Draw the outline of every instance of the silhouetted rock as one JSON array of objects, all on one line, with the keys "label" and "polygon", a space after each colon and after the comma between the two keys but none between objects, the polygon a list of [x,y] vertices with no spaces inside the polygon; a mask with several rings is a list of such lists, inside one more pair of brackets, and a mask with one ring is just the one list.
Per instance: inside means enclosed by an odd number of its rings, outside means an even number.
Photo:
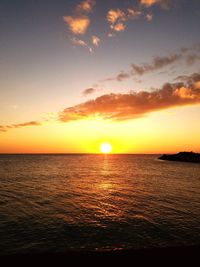
[{"label": "silhouetted rock", "polygon": [[200,163],[200,153],[188,152],[178,152],[180,153],[167,155],[165,154],[158,158],[159,159],[163,160],[176,161],[187,162]]}]

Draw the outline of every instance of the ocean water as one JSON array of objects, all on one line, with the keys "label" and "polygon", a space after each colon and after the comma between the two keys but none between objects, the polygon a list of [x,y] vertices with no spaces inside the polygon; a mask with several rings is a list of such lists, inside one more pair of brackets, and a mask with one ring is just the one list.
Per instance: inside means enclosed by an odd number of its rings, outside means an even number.
[{"label": "ocean water", "polygon": [[0,254],[55,252],[107,250],[183,246],[200,245],[200,164],[162,161],[156,159],[159,155],[23,155],[0,155]]}]

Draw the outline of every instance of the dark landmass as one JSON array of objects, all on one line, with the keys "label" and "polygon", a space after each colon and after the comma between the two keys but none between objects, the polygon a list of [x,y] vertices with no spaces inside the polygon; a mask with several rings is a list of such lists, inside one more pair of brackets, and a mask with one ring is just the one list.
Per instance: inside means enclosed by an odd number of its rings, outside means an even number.
[{"label": "dark landmass", "polygon": [[167,155],[165,154],[158,158],[158,159],[165,160],[174,161],[189,162],[196,163],[200,163],[200,153],[188,152],[178,152],[180,153]]}]

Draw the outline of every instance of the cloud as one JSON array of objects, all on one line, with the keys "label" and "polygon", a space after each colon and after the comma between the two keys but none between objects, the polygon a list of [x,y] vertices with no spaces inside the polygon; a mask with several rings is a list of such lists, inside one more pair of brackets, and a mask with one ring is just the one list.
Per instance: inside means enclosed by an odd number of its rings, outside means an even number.
[{"label": "cloud", "polygon": [[77,39],[74,37],[70,39],[73,44],[82,46],[86,46],[87,48],[87,46],[86,42],[80,39]]},{"label": "cloud", "polygon": [[127,17],[129,19],[135,19],[139,17],[142,13],[141,11],[134,8],[128,8],[127,11],[128,12]]},{"label": "cloud", "polygon": [[156,4],[159,4],[161,8],[168,9],[170,7],[172,0],[140,0],[140,4],[145,6],[146,7],[150,7]]},{"label": "cloud", "polygon": [[90,53],[93,53],[93,50],[84,40],[78,39],[74,37],[69,39],[71,40],[71,42],[75,45],[77,45],[85,47],[89,50]]},{"label": "cloud", "polygon": [[[89,45],[83,40],[81,39],[77,39],[76,37],[72,37],[71,39],[70,37],[71,42],[75,45],[77,45],[85,47],[89,50],[90,53],[93,53],[94,52],[93,48]],[[100,38],[96,36],[92,36],[92,44],[96,47],[98,47],[100,42]]]},{"label": "cloud", "polygon": [[146,18],[148,22],[151,22],[153,19],[153,14],[149,14],[151,13],[147,14],[146,13]]},{"label": "cloud", "polygon": [[[172,0],[139,0],[139,4],[137,8],[133,7],[131,7],[124,9],[123,10],[118,8],[116,9],[110,9],[107,14],[107,21],[109,25],[112,30],[117,32],[124,31],[128,22],[128,21],[139,18],[144,12],[144,11],[143,7],[148,8],[152,6],[158,4],[161,8],[165,9],[169,9],[170,5],[171,7]],[[153,13],[149,12],[144,16],[149,23],[153,20]],[[108,37],[112,37],[111,33]]]},{"label": "cloud", "polygon": [[96,1],[94,0],[86,0],[82,2],[76,7],[77,12],[91,13],[95,4],[96,4]]},{"label": "cloud", "polygon": [[126,26],[126,25],[122,23],[118,23],[114,25],[111,25],[111,29],[112,29],[117,32],[120,32],[125,30]]},{"label": "cloud", "polygon": [[10,129],[25,127],[30,126],[38,126],[42,125],[41,122],[35,121],[32,121],[28,122],[18,124],[6,125],[5,126],[1,125],[0,126],[0,132],[6,132]]},{"label": "cloud", "polygon": [[73,17],[69,16],[64,16],[63,19],[67,24],[71,32],[76,35],[84,35],[86,32],[90,24],[90,19],[86,16]]},{"label": "cloud", "polygon": [[199,89],[200,91],[200,79],[197,83],[196,81],[194,85],[195,89]]},{"label": "cloud", "polygon": [[88,88],[84,90],[83,93],[84,96],[87,96],[95,92],[97,90],[94,88]]},{"label": "cloud", "polygon": [[14,124],[10,126],[16,128],[27,126],[37,126],[41,125],[41,123],[36,121],[29,121],[31,122],[27,122],[19,124]]},{"label": "cloud", "polygon": [[117,35],[114,33],[110,33],[112,32],[108,33],[107,37],[108,36],[110,38],[115,37]]},{"label": "cloud", "polygon": [[116,76],[116,80],[120,82],[130,77],[131,76],[127,73],[122,71]]},{"label": "cloud", "polygon": [[[195,105],[200,104],[200,72],[198,73],[194,73],[190,75],[183,75],[176,78],[178,82],[174,83],[167,83],[160,88],[149,91],[142,91],[136,92],[132,90],[130,93],[122,94],[113,94],[115,93],[100,96],[93,100],[86,101],[75,106],[69,107],[63,110],[57,114],[57,120],[61,122],[66,122],[90,118],[100,117],[106,119],[117,121],[131,119],[140,118],[145,116],[152,112],[180,106]],[[43,123],[36,121],[29,121],[29,122],[7,125],[0,125],[0,132],[5,132],[10,129],[19,128],[30,126],[39,126]],[[93,93],[97,90],[92,87],[84,90],[84,95],[88,95]]]},{"label": "cloud", "polygon": [[6,132],[7,131],[6,126],[0,125],[0,132]]},{"label": "cloud", "polygon": [[[134,8],[128,8],[127,10],[123,11],[122,10],[118,8],[119,9],[110,9],[107,14],[107,20],[110,25],[110,28],[115,31],[118,32],[124,31],[125,30],[127,21],[138,18],[142,13],[142,12]],[[111,35],[108,37],[112,37]]]},{"label": "cloud", "polygon": [[94,46],[98,47],[100,42],[100,38],[94,35],[92,37],[92,42]]},{"label": "cloud", "polygon": [[131,67],[130,71],[120,71],[120,73],[113,77],[109,77],[105,79],[101,80],[101,82],[110,81],[118,81],[120,82],[127,79],[131,77],[141,76],[151,72],[158,71],[162,70],[164,68],[177,63],[182,60],[183,60],[185,64],[189,67],[190,66],[199,60],[200,60],[200,56],[198,54],[200,51],[199,46],[200,48],[200,44],[196,44],[189,47],[183,47],[178,50],[174,53],[164,56],[154,56],[151,62],[147,62],[140,64],[132,64]]},{"label": "cloud", "polygon": [[75,15],[73,16],[63,16],[63,19],[68,26],[70,31],[74,34],[77,35],[84,35],[87,31],[88,28],[90,24],[90,20],[88,14],[89,13],[91,13],[96,2],[95,0],[85,0],[75,7]]},{"label": "cloud", "polygon": [[153,62],[148,63],[144,63],[140,65],[134,64],[132,64],[132,68],[131,68],[130,72],[121,71],[121,72],[114,77],[108,78],[101,81],[111,81],[115,80],[120,82],[125,80],[131,77],[132,76],[141,76],[149,72],[153,72],[154,71],[159,70],[167,66],[176,62],[182,58],[182,55],[177,53],[178,54],[174,54],[167,56],[155,56],[152,61]]},{"label": "cloud", "polygon": [[114,24],[118,21],[126,21],[126,16],[124,12],[122,10],[118,9],[112,9],[108,11],[107,18],[108,22],[113,25]]},{"label": "cloud", "polygon": [[140,0],[141,5],[145,5],[145,6],[149,7],[159,2],[159,0]]},{"label": "cloud", "polygon": [[[89,17],[89,13],[91,13],[96,3],[96,0],[87,0],[83,1],[75,7],[73,16],[63,16],[63,19],[67,25],[69,29],[75,36],[78,35],[85,35],[91,23],[91,21]],[[100,38],[94,35],[92,37],[92,44],[90,45],[85,41],[81,39],[78,39],[75,37],[70,38],[71,42],[75,45],[83,46],[84,47],[88,48],[89,52],[91,53],[95,52],[91,46],[93,45],[97,47],[98,47],[100,42]]]},{"label": "cloud", "polygon": [[186,83],[190,86],[190,85],[198,83],[200,80],[200,73],[194,73],[190,75],[184,75],[176,77],[175,80],[180,81]]},{"label": "cloud", "polygon": [[200,56],[199,56],[196,54],[189,54],[188,56],[187,54],[186,61],[187,65],[193,65],[196,61],[200,60]]},{"label": "cloud", "polygon": [[118,31],[123,31],[125,29],[126,13],[119,9],[110,9],[108,12],[107,16],[107,20],[110,25],[110,28],[115,31],[120,32]]},{"label": "cloud", "polygon": [[152,62],[150,63],[145,63],[141,65],[132,64],[132,73],[133,75],[137,74],[138,75],[142,75],[148,72],[149,72],[153,71],[158,70],[164,67],[174,63],[181,59],[182,58],[182,54],[178,53],[167,56],[158,56],[154,57]]},{"label": "cloud", "polygon": [[124,71],[121,71],[119,74],[113,77],[109,77],[105,79],[98,81],[102,83],[102,82],[111,81],[116,81],[120,82],[125,80],[129,78],[130,76],[130,74]]},{"label": "cloud", "polygon": [[200,104],[200,90],[198,86],[196,86],[197,82],[196,82],[189,85],[182,83],[169,84],[171,83],[165,84],[162,88],[152,91],[148,91],[132,92],[128,94],[113,94],[103,95],[93,100],[88,101],[75,106],[71,107],[65,109],[59,113],[59,121],[63,122],[67,122],[75,120],[86,119],[92,117],[101,117],[104,119],[117,120],[121,120],[132,119],[144,116],[151,112],[157,111],[173,107],[191,105]]}]

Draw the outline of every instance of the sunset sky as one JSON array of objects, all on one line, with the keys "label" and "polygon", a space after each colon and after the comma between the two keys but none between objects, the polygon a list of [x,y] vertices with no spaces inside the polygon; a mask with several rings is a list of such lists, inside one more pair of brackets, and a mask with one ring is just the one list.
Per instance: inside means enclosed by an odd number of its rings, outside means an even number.
[{"label": "sunset sky", "polygon": [[172,153],[185,150],[200,152],[200,10],[200,0],[87,0],[83,1],[69,0],[23,0],[13,1],[1,0],[0,7],[0,108],[0,153],[98,153],[101,142],[109,142],[113,148],[113,153]]}]

